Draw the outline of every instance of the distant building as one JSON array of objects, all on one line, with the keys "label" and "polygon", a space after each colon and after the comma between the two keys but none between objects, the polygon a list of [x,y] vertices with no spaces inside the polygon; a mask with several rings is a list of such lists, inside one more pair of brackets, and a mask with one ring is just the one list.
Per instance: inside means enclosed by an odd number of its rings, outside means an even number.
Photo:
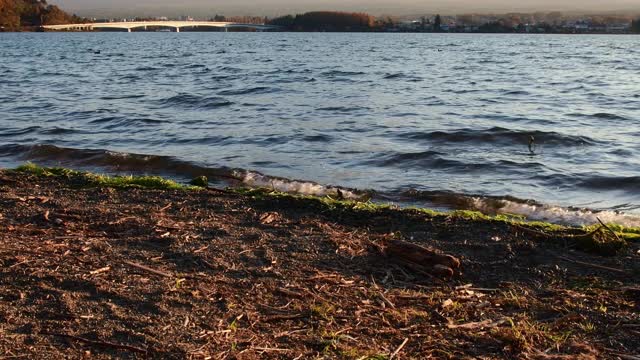
[{"label": "distant building", "polygon": [[399,22],[397,27],[403,30],[413,31],[421,29],[422,25],[422,21],[413,20],[410,20],[406,21]]},{"label": "distant building", "polygon": [[585,21],[579,21],[574,24],[574,30],[577,32],[586,32],[590,30],[590,24]]},{"label": "distant building", "polygon": [[609,33],[625,33],[630,31],[631,27],[631,23],[611,23],[613,24],[608,24],[606,27],[606,31]]}]

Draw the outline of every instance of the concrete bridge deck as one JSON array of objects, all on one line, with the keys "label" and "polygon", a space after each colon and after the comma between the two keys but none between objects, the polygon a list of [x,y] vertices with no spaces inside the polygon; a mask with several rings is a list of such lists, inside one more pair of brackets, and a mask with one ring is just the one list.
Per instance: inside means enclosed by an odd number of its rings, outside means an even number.
[{"label": "concrete bridge deck", "polygon": [[56,25],[47,25],[43,26],[44,29],[61,31],[68,30],[90,31],[96,29],[121,29],[130,32],[134,29],[139,28],[155,27],[170,28],[178,32],[183,28],[211,27],[228,29],[231,28],[252,28],[258,30],[273,30],[280,27],[270,25],[252,24],[247,24],[228,22],[198,21],[139,21],[137,22],[119,22],[97,23],[72,24]]}]

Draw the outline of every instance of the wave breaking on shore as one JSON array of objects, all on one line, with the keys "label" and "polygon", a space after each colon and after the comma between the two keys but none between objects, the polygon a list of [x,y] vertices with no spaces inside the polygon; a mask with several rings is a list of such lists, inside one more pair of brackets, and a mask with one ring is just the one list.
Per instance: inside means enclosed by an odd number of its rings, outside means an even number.
[{"label": "wave breaking on shore", "polygon": [[472,210],[491,215],[502,214],[518,215],[532,221],[544,221],[561,224],[579,226],[598,223],[598,218],[604,222],[631,227],[640,227],[640,216],[613,209],[596,209],[565,207],[507,196],[483,196],[451,192],[443,190],[431,191],[408,190],[390,192],[349,188],[333,185],[326,185],[311,181],[291,179],[263,174],[257,171],[233,168],[223,166],[213,167],[194,163],[169,156],[137,154],[105,150],[68,148],[51,145],[21,145],[13,144],[0,146],[0,156],[16,159],[15,163],[28,161],[32,161],[46,165],[73,167],[91,171],[106,172],[111,174],[126,173],[163,175],[184,181],[199,176],[207,176],[214,186],[243,186],[267,188],[282,192],[314,196],[330,196],[337,199],[354,200],[370,200],[381,203],[390,202],[402,207],[412,205],[443,210]]}]

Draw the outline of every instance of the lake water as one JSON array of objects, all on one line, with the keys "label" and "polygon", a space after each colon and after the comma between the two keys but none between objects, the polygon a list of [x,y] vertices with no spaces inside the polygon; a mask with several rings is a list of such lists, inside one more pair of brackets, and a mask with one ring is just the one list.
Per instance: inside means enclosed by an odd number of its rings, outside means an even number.
[{"label": "lake water", "polygon": [[463,208],[524,214],[532,218],[579,224],[601,219],[640,227],[640,37],[629,36],[277,33],[0,33],[0,167],[12,167],[25,161],[110,172],[162,174],[184,179],[205,173],[217,186],[248,184],[316,194],[335,193],[333,186],[343,187],[345,196],[373,195],[374,200],[443,208]]}]

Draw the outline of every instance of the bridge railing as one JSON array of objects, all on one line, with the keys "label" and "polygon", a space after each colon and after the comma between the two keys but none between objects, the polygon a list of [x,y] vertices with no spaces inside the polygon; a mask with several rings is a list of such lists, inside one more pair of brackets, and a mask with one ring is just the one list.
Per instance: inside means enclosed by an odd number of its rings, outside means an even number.
[{"label": "bridge railing", "polygon": [[280,27],[271,25],[223,22],[189,21],[143,21],[139,22],[122,22],[100,23],[69,24],[61,25],[47,25],[43,26],[44,29],[55,30],[67,30],[102,29],[120,29],[129,30],[142,27],[164,27],[175,28],[178,32],[180,28],[191,27],[207,27],[230,28],[244,28],[267,29],[277,29]]}]

